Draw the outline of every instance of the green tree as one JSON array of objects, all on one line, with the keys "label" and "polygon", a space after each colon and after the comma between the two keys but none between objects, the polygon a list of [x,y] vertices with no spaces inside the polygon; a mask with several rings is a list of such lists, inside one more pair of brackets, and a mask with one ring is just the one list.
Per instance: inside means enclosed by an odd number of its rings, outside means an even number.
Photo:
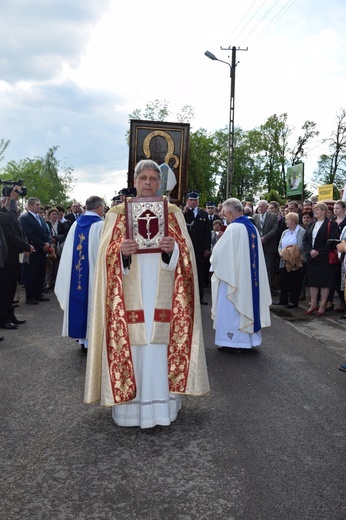
[{"label": "green tree", "polygon": [[[131,119],[138,120],[146,120],[164,122],[171,114],[168,101],[164,99],[163,100],[155,99],[156,100],[149,101],[146,105],[144,111],[137,108],[133,112],[129,114],[129,122]],[[192,107],[188,105],[184,105],[180,110],[175,117],[176,120],[181,123],[190,123],[194,117],[194,111]],[[130,131],[131,130],[127,130],[126,135],[126,140],[129,145]]]},{"label": "green tree", "polygon": [[190,134],[189,160],[188,163],[188,178],[187,191],[194,190],[200,193],[200,204],[203,205],[210,199],[215,199],[217,192],[217,182],[216,182],[218,171],[218,147],[213,135],[207,133],[205,129],[200,129]]},{"label": "green tree", "polygon": [[346,110],[342,108],[336,118],[336,127],[328,139],[322,141],[328,145],[329,153],[321,155],[318,162],[317,169],[314,173],[312,183],[315,189],[320,185],[333,184],[334,188],[334,198],[338,199],[339,197],[340,189],[344,186],[346,177]]},{"label": "green tree", "polygon": [[296,144],[291,151],[291,166],[293,166],[301,162],[302,162],[303,158],[307,157],[307,153],[305,150],[305,148],[309,142],[319,135],[319,131],[316,128],[316,123],[312,121],[306,120],[302,127],[303,132],[304,131],[303,135],[298,137]]},{"label": "green tree", "polygon": [[0,139],[0,160],[1,162],[4,158],[4,153],[8,146],[9,146],[10,142],[10,140],[2,139]]},{"label": "green tree", "polygon": [[299,136],[295,145],[291,145],[293,131],[292,127],[288,125],[288,117],[287,112],[279,115],[275,114],[269,117],[263,125],[248,132],[249,152],[253,161],[253,170],[257,186],[257,193],[266,193],[269,195],[271,191],[280,195],[278,198],[284,198],[286,190],[286,170],[288,164],[296,164],[309,154],[306,150],[306,145],[319,134],[313,121],[307,121],[302,125],[303,134]]},{"label": "green tree", "polygon": [[27,188],[27,197],[35,196],[39,198],[42,204],[54,205],[59,204],[65,205],[69,199],[69,191],[75,186],[75,181],[72,175],[73,169],[70,167],[66,167],[61,170],[61,166],[60,162],[55,155],[58,149],[58,145],[50,148],[44,157],[36,157],[32,159],[27,158],[23,159],[18,162],[12,161],[7,164],[2,173],[2,178],[14,180],[23,179],[24,184]]}]

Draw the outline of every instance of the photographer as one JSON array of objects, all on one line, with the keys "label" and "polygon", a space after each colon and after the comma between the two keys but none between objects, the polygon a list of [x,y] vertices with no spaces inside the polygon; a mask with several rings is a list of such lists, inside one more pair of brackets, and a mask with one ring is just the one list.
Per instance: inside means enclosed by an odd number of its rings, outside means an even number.
[{"label": "photographer", "polygon": [[16,201],[19,197],[21,191],[19,185],[14,185],[10,193],[10,196],[5,199],[5,203],[0,211],[0,223],[5,238],[7,249],[7,256],[3,266],[0,269],[0,327],[6,329],[17,329],[19,324],[25,323],[25,320],[18,320],[14,314],[12,303],[14,299],[16,291],[19,273],[19,253],[25,251],[28,255],[35,249],[24,238],[23,233],[19,224],[17,213],[17,206]]}]

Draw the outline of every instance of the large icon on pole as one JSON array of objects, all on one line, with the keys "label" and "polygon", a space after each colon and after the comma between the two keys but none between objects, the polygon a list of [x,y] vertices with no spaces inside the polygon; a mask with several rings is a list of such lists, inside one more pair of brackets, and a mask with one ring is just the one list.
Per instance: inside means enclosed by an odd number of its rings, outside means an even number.
[{"label": "large icon on pole", "polygon": [[133,174],[135,166],[140,160],[147,159],[151,159],[159,164],[161,171],[161,192],[157,195],[165,195],[169,196],[171,201],[177,203],[181,203],[187,187],[187,168],[188,156],[189,134],[190,125],[182,123],[162,122],[139,120],[130,120],[130,141],[129,158],[128,185],[133,187]]},{"label": "large icon on pole", "polygon": [[304,187],[304,163],[300,163],[290,167],[287,167],[286,184],[286,196],[302,196]]}]

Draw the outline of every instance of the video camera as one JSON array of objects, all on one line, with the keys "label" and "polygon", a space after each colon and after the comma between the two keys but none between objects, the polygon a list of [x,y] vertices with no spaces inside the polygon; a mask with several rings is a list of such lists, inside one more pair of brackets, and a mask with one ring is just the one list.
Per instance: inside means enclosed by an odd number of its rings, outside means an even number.
[{"label": "video camera", "polygon": [[121,196],[131,197],[135,197],[137,196],[137,192],[136,188],[132,187],[127,187],[129,188],[123,188],[123,189],[119,191],[119,195]]},{"label": "video camera", "polygon": [[5,197],[9,197],[15,185],[21,186],[21,190],[15,190],[19,195],[23,197],[27,195],[27,188],[23,186],[23,182],[25,182],[21,179],[16,180],[18,181],[8,180],[1,180],[0,178],[0,184],[4,185],[2,191],[2,195]]}]

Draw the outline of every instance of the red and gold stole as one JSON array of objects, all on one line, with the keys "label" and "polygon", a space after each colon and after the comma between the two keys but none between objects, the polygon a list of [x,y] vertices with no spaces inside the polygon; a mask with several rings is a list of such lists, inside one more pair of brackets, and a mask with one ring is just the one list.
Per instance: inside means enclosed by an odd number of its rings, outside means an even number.
[{"label": "red and gold stole", "polygon": [[[106,316],[106,337],[108,362],[111,385],[115,403],[125,402],[134,399],[136,395],[136,385],[130,345],[143,345],[148,343],[146,336],[144,311],[142,301],[138,268],[135,256],[131,265],[130,276],[122,276],[122,263],[120,247],[125,231],[125,215],[120,214],[117,218],[107,250],[106,259],[107,273]],[[185,393],[190,363],[194,312],[194,276],[188,244],[180,228],[174,212],[170,211],[168,215],[169,235],[173,237],[178,245],[180,254],[173,280],[171,271],[159,269],[159,273],[151,343],[160,344],[168,344],[168,368],[169,388],[171,392]]]}]

